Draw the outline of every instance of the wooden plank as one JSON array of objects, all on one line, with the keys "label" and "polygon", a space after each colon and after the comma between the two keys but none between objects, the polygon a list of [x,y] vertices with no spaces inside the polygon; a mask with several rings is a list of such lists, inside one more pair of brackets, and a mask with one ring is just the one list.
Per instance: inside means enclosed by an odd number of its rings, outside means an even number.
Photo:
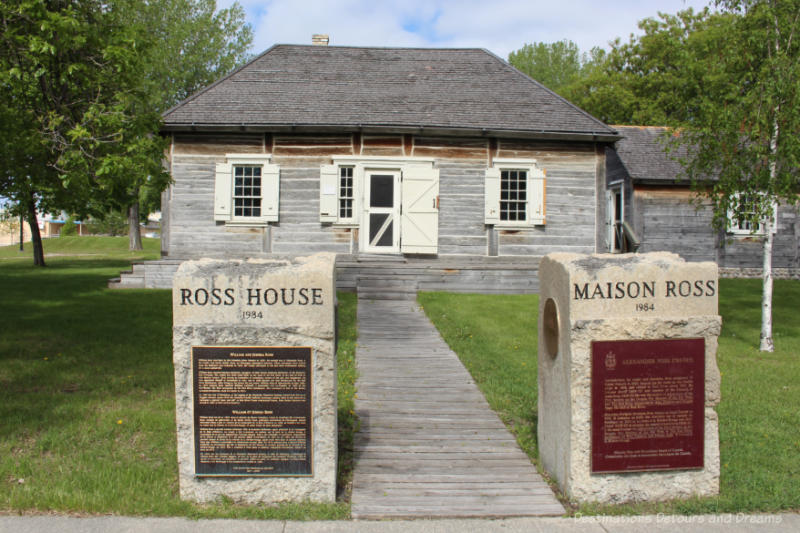
[{"label": "wooden plank", "polygon": [[483,438],[466,438],[460,439],[455,435],[424,438],[424,435],[405,435],[384,431],[376,434],[368,440],[357,440],[354,446],[359,456],[373,454],[377,457],[381,454],[419,456],[423,457],[429,454],[441,453],[462,455],[471,454],[478,458],[483,455],[504,452],[522,453],[514,440],[488,439],[484,434]]},{"label": "wooden plank", "polygon": [[[359,336],[356,358],[359,374],[355,410],[360,420],[360,429],[355,438],[355,466],[353,479],[352,514],[354,518],[476,516],[509,516],[561,514],[563,509],[495,413],[491,411],[469,374],[414,302],[360,301],[358,310]],[[372,278],[373,291],[380,297],[380,278]]]},{"label": "wooden plank", "polygon": [[533,495],[551,495],[552,491],[546,483],[526,482],[500,483],[485,483],[478,486],[472,483],[456,483],[429,483],[422,487],[416,487],[406,483],[387,483],[383,489],[389,494],[421,493],[426,495],[472,493],[486,493],[490,494],[505,493],[521,493]]}]

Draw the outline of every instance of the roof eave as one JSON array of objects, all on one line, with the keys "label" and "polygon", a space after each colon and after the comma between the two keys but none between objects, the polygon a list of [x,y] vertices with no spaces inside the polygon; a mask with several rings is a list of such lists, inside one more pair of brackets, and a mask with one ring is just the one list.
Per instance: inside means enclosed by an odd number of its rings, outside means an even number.
[{"label": "roof eave", "polygon": [[412,125],[403,126],[393,125],[301,124],[213,124],[191,123],[168,123],[162,125],[161,133],[226,133],[237,132],[246,133],[324,133],[345,132],[410,134],[436,136],[448,136],[471,137],[480,136],[502,138],[521,138],[528,139],[597,142],[614,142],[623,137],[616,132],[602,131],[557,131],[537,129],[523,130],[495,128],[475,128],[438,126]]},{"label": "roof eave", "polygon": [[[631,180],[634,185],[655,186],[675,186],[690,187],[693,185],[692,181],[687,178],[640,178],[632,177]],[[697,179],[694,185],[703,185],[713,183],[715,179]]]}]

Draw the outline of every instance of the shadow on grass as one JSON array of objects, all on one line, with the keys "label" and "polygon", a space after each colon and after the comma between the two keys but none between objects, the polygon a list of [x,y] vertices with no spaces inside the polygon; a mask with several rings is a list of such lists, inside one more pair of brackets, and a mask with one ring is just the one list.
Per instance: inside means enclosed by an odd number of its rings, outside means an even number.
[{"label": "shadow on grass", "polygon": [[[343,519],[349,515],[348,503],[244,506],[224,501],[209,505],[194,505],[179,499],[178,493],[172,350],[171,290],[108,290],[106,281],[131,265],[128,259],[53,258],[43,270],[19,261],[0,262],[0,291],[4,302],[0,312],[0,510],[26,510],[215,518],[308,519]],[[354,312],[352,321],[349,345],[354,345]]]},{"label": "shadow on grass", "polygon": [[126,266],[125,261],[113,260],[71,261],[61,259],[42,270],[25,265],[3,265],[0,289],[6,303],[0,310],[3,333],[0,343],[0,399],[0,419],[13,422],[13,426],[2,423],[10,431],[34,431],[46,423],[49,428],[69,421],[61,410],[61,399],[70,404],[76,395],[128,394],[134,387],[166,394],[172,383],[171,352],[171,303],[169,291],[110,291],[105,288],[107,280]]}]

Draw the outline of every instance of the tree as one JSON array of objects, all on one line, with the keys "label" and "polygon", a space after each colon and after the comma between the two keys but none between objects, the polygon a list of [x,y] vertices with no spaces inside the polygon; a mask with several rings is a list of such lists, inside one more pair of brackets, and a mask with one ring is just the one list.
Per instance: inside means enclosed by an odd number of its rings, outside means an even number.
[{"label": "tree", "polygon": [[581,53],[577,45],[568,39],[552,43],[537,42],[530,44],[526,44],[521,48],[509,54],[508,62],[516,68],[566,99],[571,100],[575,97],[575,93],[582,81],[592,76],[606,61],[606,51],[599,47],[594,47],[587,53]]},{"label": "tree", "polygon": [[[800,0],[722,0],[717,5],[733,17],[732,31],[727,32],[718,52],[710,54],[703,67],[709,71],[704,80],[709,81],[708,90],[700,91],[696,98],[695,113],[687,119],[678,135],[673,136],[673,147],[685,146],[688,154],[682,161],[687,174],[713,206],[715,225],[724,227],[731,212],[735,219],[749,222],[752,228],[764,224],[761,351],[773,351],[772,324],[772,219],[775,203],[797,204],[800,185],[800,91],[797,81],[800,77]],[[709,186],[708,176],[716,176]]]},{"label": "tree", "polygon": [[[216,10],[216,0],[111,0],[120,17],[147,35],[150,42],[143,57],[139,109],[143,112],[160,114],[227,73],[247,60],[253,32],[245,22],[244,11],[237,2],[227,9]],[[128,210],[130,249],[142,250],[139,220],[146,219],[153,202],[145,209],[141,209],[143,199],[160,198],[160,194],[168,184],[168,175],[157,171],[146,171],[147,166],[131,170],[128,187],[119,190],[118,207]]]},{"label": "tree", "polygon": [[566,86],[575,81],[581,75],[582,63],[579,48],[575,43],[569,40],[563,40],[552,43],[537,42],[530,44],[526,44],[521,48],[509,54],[508,61],[511,65],[552,90],[558,93]]},{"label": "tree", "polygon": [[44,255],[36,217],[37,209],[61,208],[84,217],[95,212],[101,212],[124,179],[132,163],[161,159],[164,142],[153,135],[160,118],[156,113],[141,113],[136,106],[141,97],[137,92],[137,75],[141,70],[141,54],[146,42],[134,28],[121,24],[111,5],[98,0],[10,0],[0,4],[0,23],[2,27],[0,54],[0,84],[3,88],[0,112],[5,120],[2,143],[11,157],[2,161],[2,193],[25,206],[34,244],[34,265],[44,266]]},{"label": "tree", "polygon": [[[241,29],[243,15],[238,5],[216,14],[214,0],[168,0],[146,2],[130,0],[9,0],[0,4],[0,113],[4,126],[0,137],[0,163],[0,193],[23,206],[33,233],[34,264],[44,266],[44,256],[36,218],[37,210],[63,209],[83,218],[90,215],[99,217],[114,208],[129,210],[135,229],[132,245],[138,244],[138,200],[144,188],[164,189],[170,180],[161,163],[166,143],[158,134],[161,112],[187,91],[193,91],[239,60],[250,39],[249,28]],[[235,38],[227,38],[232,21],[241,25]],[[184,46],[174,46],[172,31],[183,36]],[[217,24],[206,32],[202,24]]]},{"label": "tree", "polygon": [[657,18],[646,18],[637,24],[644,33],[640,36],[632,35],[627,43],[618,38],[612,42],[610,51],[584,69],[583,75],[565,89],[564,95],[577,105],[605,122],[615,124],[680,125],[697,114],[695,106],[707,82],[711,81],[705,64],[720,52],[720,44],[731,30],[734,16],[724,13],[710,13],[708,8],[696,13],[690,8],[674,15],[659,13]]}]

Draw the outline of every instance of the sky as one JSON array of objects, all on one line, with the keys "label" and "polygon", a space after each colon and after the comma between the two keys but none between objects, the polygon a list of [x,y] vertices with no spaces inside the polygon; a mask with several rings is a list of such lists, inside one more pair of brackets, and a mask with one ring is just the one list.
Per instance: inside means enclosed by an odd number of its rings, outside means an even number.
[{"label": "sky", "polygon": [[[689,7],[698,10],[709,4],[706,0],[403,0],[238,0],[245,10],[247,21],[254,29],[253,53],[257,54],[276,44],[310,44],[312,34],[318,33],[330,35],[330,45],[349,46],[364,46],[485,48],[504,59],[512,52],[527,43],[572,40],[585,52],[596,46],[608,48],[608,43],[618,37],[626,41],[631,33],[640,34],[636,22],[647,17],[656,17],[659,12],[674,14]],[[234,0],[218,0],[219,7],[228,7]]]}]

